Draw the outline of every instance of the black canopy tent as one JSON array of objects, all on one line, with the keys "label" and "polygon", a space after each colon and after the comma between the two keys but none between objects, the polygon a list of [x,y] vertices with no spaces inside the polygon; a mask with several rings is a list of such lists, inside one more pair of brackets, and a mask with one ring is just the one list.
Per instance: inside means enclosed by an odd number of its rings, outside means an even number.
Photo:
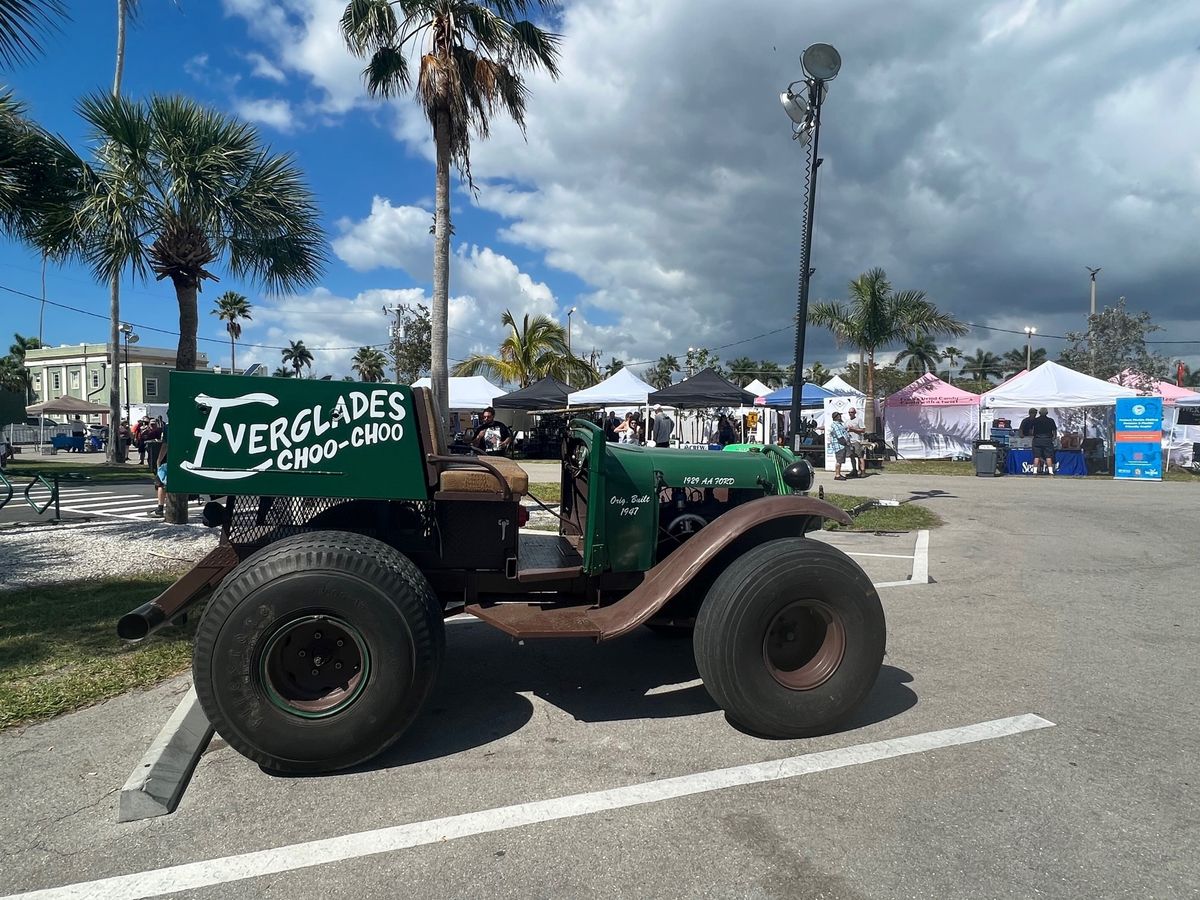
[{"label": "black canopy tent", "polygon": [[542,410],[558,410],[567,407],[567,397],[571,390],[570,386],[550,375],[526,387],[496,398],[492,403],[495,408],[511,409],[531,411]]},{"label": "black canopy tent", "polygon": [[647,401],[650,406],[658,405],[679,408],[744,407],[754,405],[754,394],[739,387],[719,375],[711,368],[707,368],[684,381],[648,395]]}]

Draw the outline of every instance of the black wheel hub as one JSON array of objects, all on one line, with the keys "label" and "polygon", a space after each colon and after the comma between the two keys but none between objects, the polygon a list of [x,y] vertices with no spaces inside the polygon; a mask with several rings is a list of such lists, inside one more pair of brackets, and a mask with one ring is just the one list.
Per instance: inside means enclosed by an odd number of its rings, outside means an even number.
[{"label": "black wheel hub", "polygon": [[359,631],[343,620],[327,615],[310,615],[289,620],[278,627],[267,640],[261,659],[262,683],[271,702],[285,712],[305,718],[321,718],[341,712],[356,700],[366,684],[370,666],[369,652]]}]

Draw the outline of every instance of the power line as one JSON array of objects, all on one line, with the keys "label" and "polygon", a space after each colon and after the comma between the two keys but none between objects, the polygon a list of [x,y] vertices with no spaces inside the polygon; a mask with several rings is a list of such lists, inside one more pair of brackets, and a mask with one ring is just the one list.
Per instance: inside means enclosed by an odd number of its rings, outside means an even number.
[{"label": "power line", "polygon": [[[44,301],[47,305],[106,321],[109,321],[109,316],[89,310],[61,303],[48,299]],[[179,338],[179,332],[160,328],[141,323],[124,320],[142,331],[154,332]],[[40,303],[43,302],[42,298],[1,284],[0,290]],[[244,342],[239,342],[240,346],[247,348],[282,350],[290,348],[281,346]],[[310,347],[308,350],[322,352],[357,350],[363,345],[340,347]],[[198,335],[197,340],[224,346],[227,342],[223,339],[203,337]],[[387,342],[367,346],[377,349],[389,347]]]}]

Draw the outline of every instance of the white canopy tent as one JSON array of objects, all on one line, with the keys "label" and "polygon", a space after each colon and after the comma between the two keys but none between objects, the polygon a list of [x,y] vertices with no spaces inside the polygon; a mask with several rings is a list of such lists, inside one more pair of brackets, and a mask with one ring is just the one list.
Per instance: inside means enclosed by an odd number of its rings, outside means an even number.
[{"label": "white canopy tent", "polygon": [[1138,391],[1071,370],[1050,360],[1024,374],[1013,378],[981,396],[980,401],[985,408],[1023,410],[1035,407],[1079,408],[1084,407],[1112,407],[1118,398],[1138,396]]},{"label": "white canopy tent", "polygon": [[[484,376],[449,377],[449,401],[448,405],[450,410],[477,411],[492,405],[495,399],[507,393],[505,390],[491,383]],[[431,388],[431,378],[425,377],[415,381],[412,387]]]},{"label": "white canopy tent", "polygon": [[607,408],[626,407],[645,407],[648,395],[656,390],[653,386],[639,378],[629,368],[623,368],[613,375],[591,387],[568,394],[568,407],[603,407]]},{"label": "white canopy tent", "polygon": [[835,375],[824,383],[823,387],[827,390],[834,392],[835,394],[862,397],[866,395],[845,381],[841,376]]}]

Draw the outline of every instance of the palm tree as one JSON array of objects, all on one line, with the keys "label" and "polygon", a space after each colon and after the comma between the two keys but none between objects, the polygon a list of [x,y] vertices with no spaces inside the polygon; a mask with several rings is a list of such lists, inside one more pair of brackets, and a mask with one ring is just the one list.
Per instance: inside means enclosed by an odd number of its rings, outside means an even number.
[{"label": "palm tree", "polygon": [[[1026,368],[1027,356],[1025,348],[1018,347],[1008,351],[1003,355],[1002,359],[1004,366],[1004,376],[1008,377],[1018,373]],[[1045,362],[1047,358],[1047,354],[1045,348],[1035,348],[1029,353],[1029,368],[1034,368]]]},{"label": "palm tree", "polygon": [[759,367],[755,361],[746,356],[741,356],[729,362],[729,380],[743,388],[757,377]]},{"label": "palm tree", "polygon": [[369,60],[363,74],[369,94],[386,98],[409,91],[413,87],[407,55],[415,47],[420,54],[416,93],[432,129],[436,152],[431,378],[436,408],[444,419],[448,400],[447,330],[450,240],[450,167],[454,165],[473,189],[470,167],[471,133],[486,139],[494,113],[507,113],[523,131],[528,90],[521,72],[540,67],[556,78],[559,36],[518,18],[531,7],[553,10],[557,4],[547,0],[349,0],[339,26],[352,54]]},{"label": "palm tree", "polygon": [[657,362],[646,371],[646,381],[660,391],[671,386],[671,374],[679,371],[679,360],[669,353],[665,356],[660,356]]},{"label": "palm tree", "polygon": [[290,290],[311,284],[319,277],[324,260],[324,242],[313,197],[290,157],[272,155],[253,127],[183,97],[152,96],[147,102],[96,94],[81,101],[79,108],[97,145],[94,162],[84,161],[63,144],[57,145],[78,176],[76,203],[55,211],[42,238],[47,249],[79,255],[98,277],[109,279],[129,266],[141,278],[152,272],[158,280],[172,280],[181,319],[176,368],[195,369],[198,293],[205,280],[218,280],[209,268],[221,260],[234,276],[261,283],[271,290]]},{"label": "palm tree", "polygon": [[352,369],[358,374],[360,381],[371,382],[379,382],[384,380],[386,360],[382,352],[375,348],[365,346],[358,349],[352,361]]},{"label": "palm tree", "polygon": [[0,0],[0,62],[9,68],[42,53],[39,34],[58,30],[59,20],[69,19],[63,0]]},{"label": "palm tree", "polygon": [[4,368],[0,376],[0,387],[19,392],[23,395],[26,406],[31,402],[32,381],[30,373],[25,364],[25,358],[28,350],[38,349],[42,347],[41,341],[35,337],[26,337],[18,333],[14,333],[14,342],[10,346],[8,355],[0,359],[0,367]]},{"label": "palm tree", "polygon": [[963,357],[963,366],[962,371],[971,373],[974,379],[980,381],[1003,377],[1003,364],[1001,358],[994,353],[978,348],[974,355],[967,355]]},{"label": "palm tree", "polygon": [[474,353],[456,366],[452,373],[456,376],[484,375],[504,382],[517,384],[523,388],[544,377],[551,376],[575,386],[586,387],[598,381],[597,373],[587,362],[572,355],[567,348],[565,330],[561,324],[545,315],[524,316],[519,327],[511,311],[505,310],[500,321],[511,330],[501,343],[497,355]]},{"label": "palm tree", "polygon": [[782,387],[786,383],[784,370],[776,362],[763,360],[759,363],[759,379],[768,386],[774,388]]},{"label": "palm tree", "polygon": [[38,249],[45,216],[50,209],[61,203],[71,187],[70,172],[62,164],[58,151],[58,142],[29,117],[26,105],[16,99],[10,91],[0,89],[0,231]]},{"label": "palm tree", "polygon": [[290,365],[294,372],[295,377],[300,378],[302,374],[302,369],[306,367],[311,368],[313,361],[313,355],[306,347],[303,340],[298,341],[289,341],[289,347],[281,351],[282,362],[286,365]]},{"label": "palm tree", "polygon": [[236,375],[236,354],[235,343],[241,336],[242,331],[241,320],[251,320],[250,311],[252,307],[245,296],[233,291],[227,291],[216,299],[216,309],[210,311],[221,320],[226,322],[226,330],[230,337],[231,349],[231,371]]},{"label": "palm tree", "polygon": [[280,366],[272,373],[273,377],[290,378],[294,376],[293,370],[285,366]]},{"label": "palm tree", "polygon": [[918,375],[936,371],[936,365],[942,358],[935,343],[928,335],[918,334],[905,340],[905,349],[898,354],[894,364],[899,365],[902,361],[907,360],[906,371]]},{"label": "palm tree", "polygon": [[605,378],[611,377],[625,367],[625,362],[615,357],[611,357],[609,362],[605,367],[603,374]]},{"label": "palm tree", "polygon": [[809,319],[811,323],[828,327],[839,341],[865,351],[867,358],[867,396],[864,427],[869,431],[874,431],[874,380],[876,351],[894,343],[921,335],[947,334],[956,336],[967,333],[968,328],[953,316],[939,311],[921,290],[894,292],[884,270],[876,268],[862,274],[849,284],[850,300],[847,305],[836,301],[817,304],[810,309]]},{"label": "palm tree", "polygon": [[814,362],[809,368],[805,375],[806,382],[820,385],[829,380],[831,376],[831,372],[819,362]]},{"label": "palm tree", "polygon": [[942,358],[948,362],[947,377],[947,381],[952,384],[953,382],[953,370],[958,359],[960,359],[963,355],[962,351],[958,348],[954,346],[948,346],[942,350]]}]

